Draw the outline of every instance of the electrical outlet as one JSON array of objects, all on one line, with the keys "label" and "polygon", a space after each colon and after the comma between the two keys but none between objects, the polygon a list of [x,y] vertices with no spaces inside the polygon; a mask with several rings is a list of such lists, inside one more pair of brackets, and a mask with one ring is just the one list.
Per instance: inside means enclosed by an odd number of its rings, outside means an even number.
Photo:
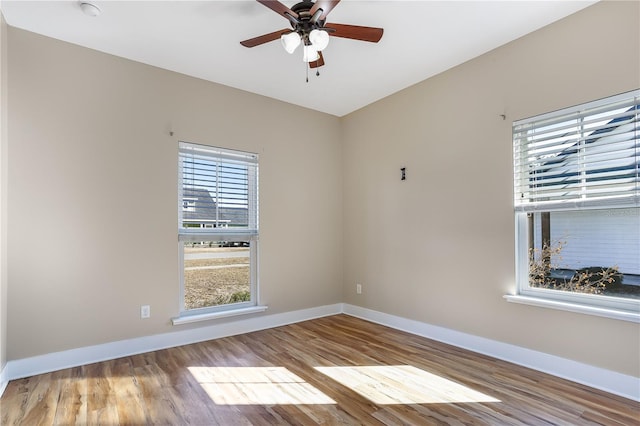
[{"label": "electrical outlet", "polygon": [[358,294],[362,294],[362,285],[360,284],[356,284],[356,293]]},{"label": "electrical outlet", "polygon": [[140,316],[142,319],[149,318],[150,318],[151,313],[150,312],[150,305],[142,305],[140,309]]}]

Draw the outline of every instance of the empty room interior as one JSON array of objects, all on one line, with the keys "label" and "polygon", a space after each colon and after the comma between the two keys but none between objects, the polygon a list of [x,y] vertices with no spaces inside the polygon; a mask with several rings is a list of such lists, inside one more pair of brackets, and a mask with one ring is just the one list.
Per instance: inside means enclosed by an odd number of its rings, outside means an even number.
[{"label": "empty room interior", "polygon": [[0,424],[223,424],[513,424],[640,425],[640,1],[221,1],[204,2],[48,1],[0,1]]}]

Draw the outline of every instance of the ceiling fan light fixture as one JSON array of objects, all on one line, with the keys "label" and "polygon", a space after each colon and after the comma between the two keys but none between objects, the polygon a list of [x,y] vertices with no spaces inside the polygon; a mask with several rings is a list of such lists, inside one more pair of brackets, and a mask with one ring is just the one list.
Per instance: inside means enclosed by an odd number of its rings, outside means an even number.
[{"label": "ceiling fan light fixture", "polygon": [[301,43],[301,39],[299,35],[295,32],[290,32],[281,36],[281,41],[283,46],[287,53],[292,54]]},{"label": "ceiling fan light fixture", "polygon": [[322,51],[328,46],[329,42],[329,35],[327,31],[319,30],[320,29],[315,29],[310,32],[309,36],[309,40],[317,51]]},{"label": "ceiling fan light fixture", "polygon": [[[239,42],[243,47],[251,48],[280,39],[284,49],[291,54],[296,50],[297,46],[302,44],[303,60],[307,64],[307,83],[309,69],[316,69],[316,75],[319,75],[318,68],[325,65],[323,50],[328,46],[330,36],[375,43],[379,41],[383,34],[383,28],[368,27],[355,25],[337,24],[325,25],[328,13],[342,0],[300,0],[290,8],[278,0],[255,0],[259,3],[287,19],[292,29],[278,30],[245,40]],[[92,0],[76,0],[80,1],[94,1]]]},{"label": "ceiling fan light fixture", "polygon": [[317,61],[319,59],[319,55],[317,50],[316,49],[313,45],[306,45],[304,46],[303,55],[303,61],[308,63],[309,62]]}]

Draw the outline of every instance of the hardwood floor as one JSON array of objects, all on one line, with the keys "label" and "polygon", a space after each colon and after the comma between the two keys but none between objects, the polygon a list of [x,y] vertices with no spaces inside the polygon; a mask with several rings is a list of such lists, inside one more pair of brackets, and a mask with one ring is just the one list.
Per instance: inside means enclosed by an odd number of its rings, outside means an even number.
[{"label": "hardwood floor", "polygon": [[338,315],[252,333],[164,350],[63,370],[10,382],[0,401],[0,420],[2,425],[142,425],[271,425],[275,424],[422,425],[640,425],[640,404],[626,399],[501,361],[344,315]]}]

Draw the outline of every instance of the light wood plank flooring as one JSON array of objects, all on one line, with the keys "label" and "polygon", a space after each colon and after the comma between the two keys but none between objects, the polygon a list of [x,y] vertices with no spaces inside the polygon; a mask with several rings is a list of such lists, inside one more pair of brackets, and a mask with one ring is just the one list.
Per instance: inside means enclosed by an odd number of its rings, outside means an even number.
[{"label": "light wood plank flooring", "polygon": [[0,401],[1,425],[144,425],[272,425],[276,424],[419,425],[640,425],[640,404],[626,399],[501,361],[344,315],[337,315],[272,329],[118,359],[50,373],[10,382]]}]

